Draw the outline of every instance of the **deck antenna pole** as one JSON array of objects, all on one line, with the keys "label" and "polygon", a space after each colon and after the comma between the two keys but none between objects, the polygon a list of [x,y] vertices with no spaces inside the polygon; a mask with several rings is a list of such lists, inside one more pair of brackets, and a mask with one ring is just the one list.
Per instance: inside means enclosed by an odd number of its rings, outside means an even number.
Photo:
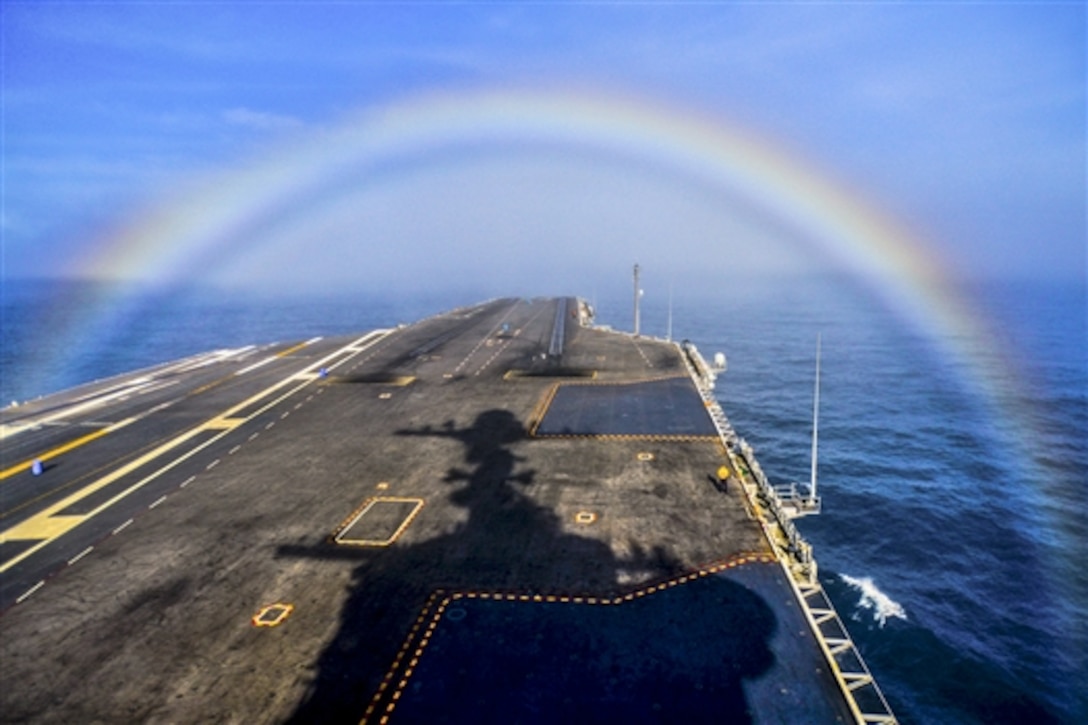
[{"label": "deck antenna pole", "polygon": [[637,263],[634,266],[634,336],[638,338],[640,330],[640,298],[641,294],[639,278],[640,269]]},{"label": "deck antenna pole", "polygon": [[817,484],[818,433],[819,394],[820,390],[820,334],[818,333],[817,338],[816,361],[816,371],[814,400],[812,446],[811,472],[809,498],[810,505],[814,505],[816,500]]},{"label": "deck antenna pole", "polygon": [[670,279],[669,289],[668,310],[666,341],[672,342],[672,324],[673,290],[673,283]]}]

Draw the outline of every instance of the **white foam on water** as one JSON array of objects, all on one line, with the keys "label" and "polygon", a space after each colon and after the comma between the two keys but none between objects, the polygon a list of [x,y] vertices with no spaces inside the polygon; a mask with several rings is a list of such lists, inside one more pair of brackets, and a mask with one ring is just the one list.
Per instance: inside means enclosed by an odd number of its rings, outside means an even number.
[{"label": "white foam on water", "polygon": [[855,578],[844,574],[840,574],[841,579],[847,584],[860,592],[861,596],[858,606],[872,611],[874,620],[878,622],[881,628],[885,627],[888,617],[894,617],[904,620],[908,620],[905,611],[901,605],[877,588],[872,579],[868,577]]}]

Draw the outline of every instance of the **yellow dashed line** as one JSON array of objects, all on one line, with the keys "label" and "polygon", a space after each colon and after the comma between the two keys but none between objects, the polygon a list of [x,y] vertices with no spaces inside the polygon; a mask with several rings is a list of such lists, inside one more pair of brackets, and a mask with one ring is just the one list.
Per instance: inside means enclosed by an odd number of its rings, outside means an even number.
[{"label": "yellow dashed line", "polygon": [[539,439],[583,439],[623,441],[684,442],[692,442],[718,440],[717,436],[713,435],[677,434],[576,434],[568,433],[554,434],[546,433],[542,434],[536,433],[535,426],[530,432],[530,436]]},{"label": "yellow dashed line", "polygon": [[562,385],[573,386],[577,385],[586,386],[621,386],[636,385],[667,380],[681,379],[690,380],[689,376],[683,373],[662,373],[664,374],[643,377],[635,379],[625,380],[600,380],[595,378],[587,380],[565,380],[557,384]]},{"label": "yellow dashed line", "polygon": [[[417,634],[430,614],[436,600],[445,595],[441,589],[431,594],[397,654],[391,667],[384,677],[377,691],[373,697],[364,714],[362,722],[366,723],[374,713],[381,698],[408,651],[412,645]],[[420,648],[413,657],[410,666],[414,668],[418,662],[421,654]],[[382,718],[383,723],[388,718]],[[443,600],[443,606],[447,600]]]},{"label": "yellow dashed line", "polygon": [[550,407],[551,403],[560,385],[557,383],[550,386],[542,397],[531,415],[530,420],[529,433],[530,437],[536,437],[536,431]]},{"label": "yellow dashed line", "polygon": [[[602,606],[618,605],[739,566],[750,563],[774,563],[774,556],[758,553],[736,555],[729,559],[674,578],[645,587],[636,591],[614,596],[576,596],[553,594],[480,591],[467,591],[450,593],[440,590],[433,593],[426,602],[365,712],[362,722],[367,723],[378,709],[379,705],[391,682],[397,682],[379,722],[386,723],[403,693],[446,609],[452,600],[465,598],[472,599],[538,603],[542,602]],[[397,672],[414,643],[416,648],[405,670],[398,679]],[[428,618],[425,631],[416,644],[416,638]]]}]

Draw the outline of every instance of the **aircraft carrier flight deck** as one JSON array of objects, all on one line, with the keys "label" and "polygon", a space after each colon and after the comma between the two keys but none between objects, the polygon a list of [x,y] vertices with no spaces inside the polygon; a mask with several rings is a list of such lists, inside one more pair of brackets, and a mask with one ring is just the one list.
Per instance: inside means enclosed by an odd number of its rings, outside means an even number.
[{"label": "aircraft carrier flight deck", "polygon": [[[756,491],[757,464],[722,436],[721,416],[698,357],[671,343],[593,327],[584,301],[499,299],[388,330],[210,353],[97,382],[0,412],[0,711],[7,722],[448,722],[661,721],[822,722],[893,721],[863,665],[843,662],[854,650],[816,583],[799,589],[772,505]],[[860,700],[868,688],[879,703]]]}]

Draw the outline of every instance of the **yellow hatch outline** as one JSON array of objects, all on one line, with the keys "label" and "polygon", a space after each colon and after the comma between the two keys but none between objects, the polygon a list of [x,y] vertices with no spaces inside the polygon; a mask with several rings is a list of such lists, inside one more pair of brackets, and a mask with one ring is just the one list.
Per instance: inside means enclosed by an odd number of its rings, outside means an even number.
[{"label": "yellow hatch outline", "polygon": [[582,433],[559,433],[555,434],[538,432],[539,427],[543,422],[560,388],[567,386],[594,386],[598,387],[617,386],[628,386],[677,379],[691,379],[685,374],[663,374],[632,380],[565,380],[551,384],[542,395],[529,417],[528,434],[529,438],[546,439],[582,439],[605,440],[637,440],[661,442],[682,441],[720,440],[717,434],[604,434]]},{"label": "yellow hatch outline", "polygon": [[[329,539],[336,544],[352,546],[366,546],[383,547],[391,545],[398,539],[413,521],[425,504],[425,499],[417,497],[395,497],[378,496],[367,498],[334,530]],[[382,503],[411,503],[415,505],[391,536],[384,540],[372,539],[357,539],[347,538],[343,535],[368,512],[376,505]]]}]

